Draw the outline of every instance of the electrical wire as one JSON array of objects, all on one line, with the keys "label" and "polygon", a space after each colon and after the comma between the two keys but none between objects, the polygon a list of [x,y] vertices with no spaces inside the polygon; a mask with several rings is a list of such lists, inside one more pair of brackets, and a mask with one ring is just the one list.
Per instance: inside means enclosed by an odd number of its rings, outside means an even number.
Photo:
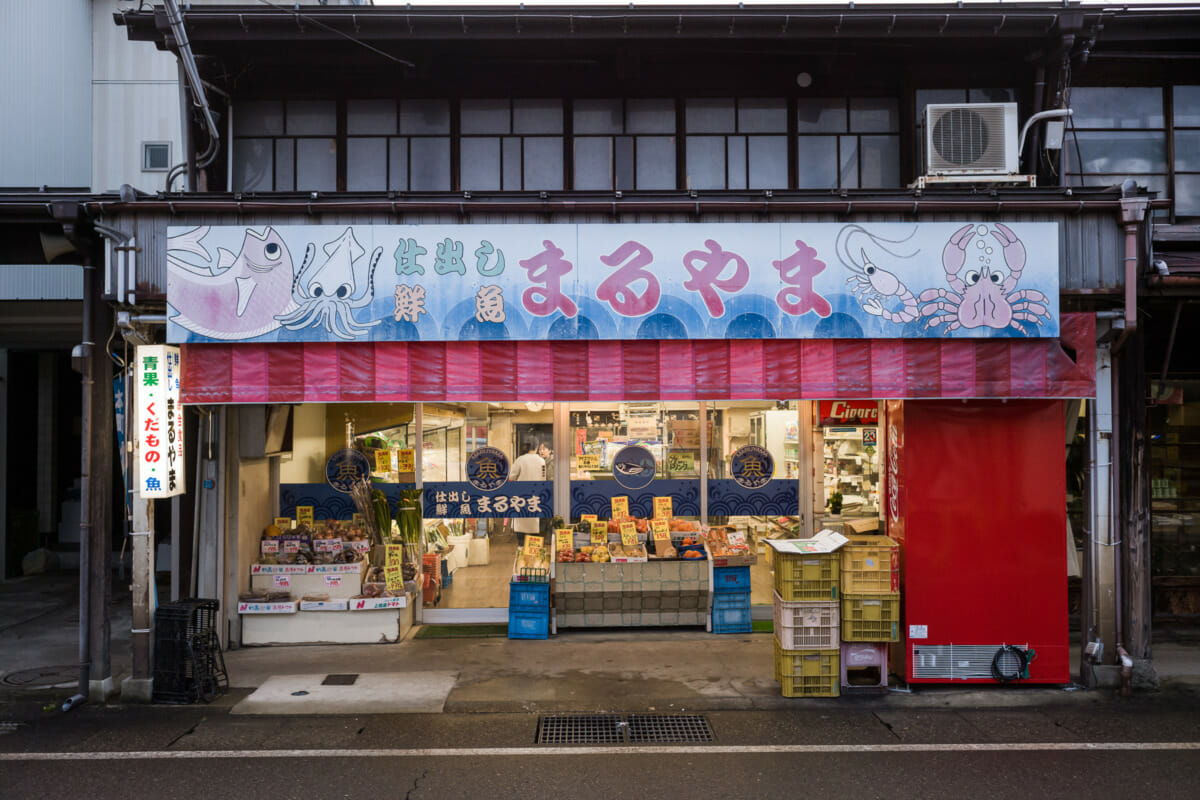
[{"label": "electrical wire", "polygon": [[377,48],[351,35],[326,24],[310,16],[295,10],[286,8],[268,0],[258,0],[262,4],[310,23],[317,27],[321,28],[344,38],[390,60],[410,68],[416,68],[415,63],[402,59]]},{"label": "electrical wire", "polygon": [[[1030,661],[1029,651],[1013,645],[1005,645],[998,649],[992,660],[991,667],[992,677],[998,682],[1004,684],[1019,681],[1023,675]],[[1001,660],[1007,661],[1011,658],[1015,659],[1017,667],[1014,672],[1006,673],[1002,672],[1000,665]]]}]

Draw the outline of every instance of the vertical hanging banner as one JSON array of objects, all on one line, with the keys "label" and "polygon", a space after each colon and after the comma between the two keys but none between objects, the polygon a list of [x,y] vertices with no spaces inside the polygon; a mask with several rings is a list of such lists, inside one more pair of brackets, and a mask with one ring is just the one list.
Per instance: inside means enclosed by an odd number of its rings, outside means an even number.
[{"label": "vertical hanging banner", "polygon": [[180,351],[178,347],[163,345],[143,345],[136,348],[134,380],[134,430],[137,492],[144,499],[164,498],[184,493],[183,415],[179,400],[180,376]]}]

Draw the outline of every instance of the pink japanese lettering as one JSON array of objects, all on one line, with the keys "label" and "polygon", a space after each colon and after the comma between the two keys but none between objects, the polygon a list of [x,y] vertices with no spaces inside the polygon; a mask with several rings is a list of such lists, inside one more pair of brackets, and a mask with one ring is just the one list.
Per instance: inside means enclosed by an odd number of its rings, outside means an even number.
[{"label": "pink japanese lettering", "polygon": [[[624,316],[631,317],[647,314],[657,308],[661,295],[661,287],[657,277],[646,268],[653,260],[653,254],[647,247],[637,241],[628,241],[608,256],[600,256],[600,261],[611,268],[619,265],[617,270],[602,282],[595,293],[598,299],[609,303],[613,310]],[[638,280],[645,281],[645,291],[639,296],[631,285]]]},{"label": "pink japanese lettering", "polygon": [[796,240],[797,252],[783,260],[771,262],[780,273],[781,279],[788,285],[777,294],[776,301],[780,308],[787,314],[798,316],[813,310],[820,317],[825,318],[831,314],[832,308],[829,302],[813,289],[813,279],[826,268],[826,264],[816,258],[816,250],[800,240]]},{"label": "pink japanese lettering", "polygon": [[[683,263],[692,278],[683,284],[685,289],[700,293],[711,317],[718,318],[724,314],[724,304],[717,290],[729,293],[736,293],[745,287],[749,279],[749,267],[745,259],[734,253],[723,250],[717,242],[711,239],[704,242],[709,252],[697,250],[690,251],[684,256]],[[727,278],[721,277],[731,261],[734,265],[733,275]]]},{"label": "pink japanese lettering", "polygon": [[561,291],[562,277],[573,271],[573,265],[563,258],[563,250],[559,248],[550,240],[543,240],[545,250],[527,260],[519,261],[520,266],[527,270],[530,282],[543,285],[526,289],[522,295],[522,301],[526,310],[537,316],[547,316],[559,309],[567,317],[574,317],[578,311],[575,303]]}]

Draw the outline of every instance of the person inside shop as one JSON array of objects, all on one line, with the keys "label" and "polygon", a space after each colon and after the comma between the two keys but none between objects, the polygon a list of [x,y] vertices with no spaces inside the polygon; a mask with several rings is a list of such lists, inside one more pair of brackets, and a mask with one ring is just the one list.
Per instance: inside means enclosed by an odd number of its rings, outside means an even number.
[{"label": "person inside shop", "polygon": [[[541,481],[545,479],[545,462],[537,451],[539,442],[534,438],[530,438],[525,441],[523,454],[513,461],[509,474],[509,481]],[[524,517],[512,519],[512,528],[518,537],[518,546],[523,548],[525,535],[532,534],[538,534],[541,528],[539,518]]]}]

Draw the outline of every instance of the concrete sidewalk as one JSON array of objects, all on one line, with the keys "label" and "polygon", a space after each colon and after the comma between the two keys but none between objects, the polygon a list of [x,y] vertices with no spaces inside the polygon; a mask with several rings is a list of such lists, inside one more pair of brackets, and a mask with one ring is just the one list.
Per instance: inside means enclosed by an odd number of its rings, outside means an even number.
[{"label": "concrete sidewalk", "polygon": [[[248,647],[224,653],[233,691],[220,703],[237,706],[262,688],[262,694],[235,713],[317,713],[325,700],[335,709],[340,701],[383,713],[473,712],[746,710],[792,708],[805,701],[782,697],[773,676],[774,658],[771,634],[715,635],[692,629],[569,631],[546,640],[510,640],[506,638],[418,639],[411,635],[397,644]],[[29,698],[34,690],[50,697],[68,695],[77,674],[78,614],[75,575],[62,574],[0,582],[0,701]],[[901,706],[996,707],[1067,703],[1112,696],[1111,690],[1086,691],[1074,686],[989,686],[961,685],[894,688],[888,695],[815,702],[859,702]],[[1174,629],[1156,633],[1153,659],[1164,691],[1200,692],[1200,630]],[[127,593],[116,595],[112,609],[112,660],[115,683],[130,671],[129,601]],[[360,675],[350,686],[323,686],[326,675]],[[1078,646],[1072,647],[1072,675],[1077,671]],[[47,679],[38,684],[39,670],[46,670]]]}]

